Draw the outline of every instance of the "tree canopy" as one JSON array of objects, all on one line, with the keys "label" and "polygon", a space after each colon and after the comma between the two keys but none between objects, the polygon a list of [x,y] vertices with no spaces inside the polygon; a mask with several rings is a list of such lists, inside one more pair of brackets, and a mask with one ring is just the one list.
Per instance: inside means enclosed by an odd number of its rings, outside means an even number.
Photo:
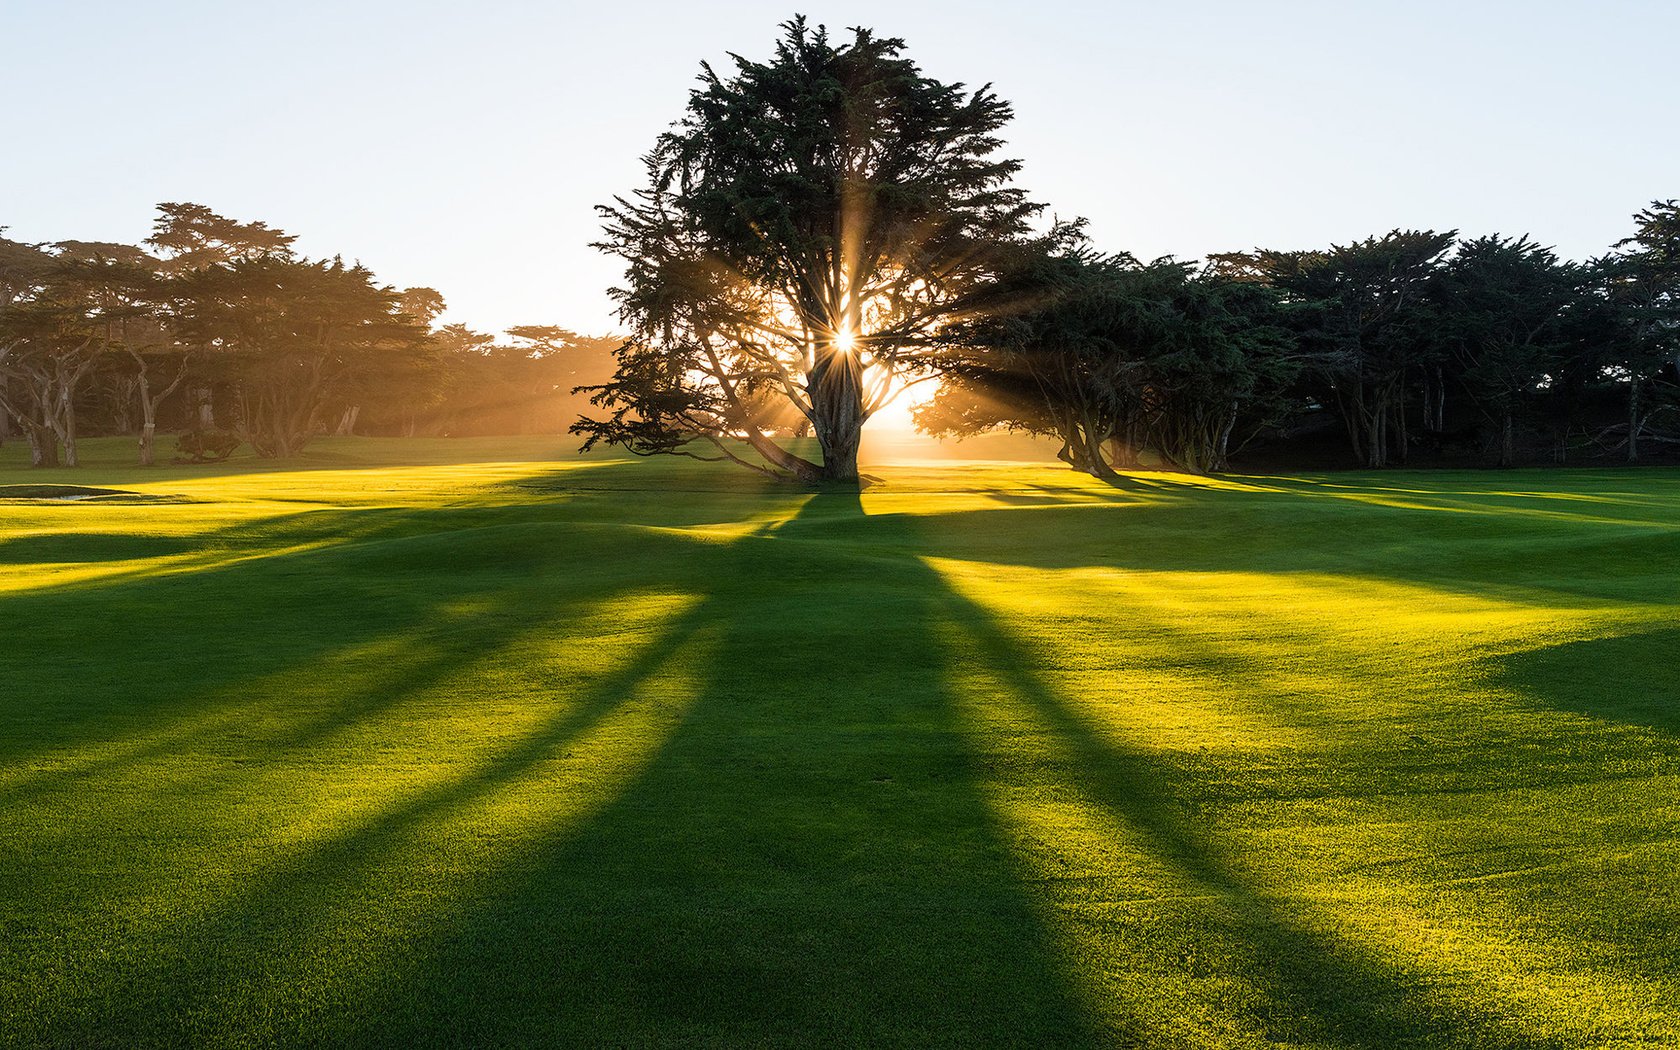
[{"label": "tree canopy", "polygon": [[[896,391],[895,378],[926,372],[947,348],[946,327],[986,305],[1003,255],[1029,235],[1029,220],[1041,209],[1012,183],[1020,162],[997,156],[1011,108],[987,88],[973,90],[928,78],[903,54],[905,42],[856,28],[844,43],[799,17],[788,23],[768,62],[737,57],[727,79],[706,66],[681,121],[661,137],[645,159],[647,183],[601,210],[607,226],[601,248],[626,260],[625,284],[614,292],[629,333],[614,380],[595,389],[596,402],[611,414],[578,424],[589,445],[602,441],[642,452],[732,459],[764,471],[807,479],[857,480],[857,447],[864,424]],[[809,422],[823,454],[818,464],[782,448],[767,432],[788,414],[785,405]],[[756,464],[734,451],[739,440],[758,455]]]}]

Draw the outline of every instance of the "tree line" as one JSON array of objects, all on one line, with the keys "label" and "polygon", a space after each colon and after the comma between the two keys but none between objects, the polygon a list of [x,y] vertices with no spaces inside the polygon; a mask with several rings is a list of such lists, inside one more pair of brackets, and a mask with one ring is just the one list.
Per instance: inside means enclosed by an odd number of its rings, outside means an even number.
[{"label": "tree line", "polygon": [[975,322],[939,396],[918,411],[927,429],[958,435],[1001,425],[1058,437],[1068,463],[1097,475],[1136,465],[1143,451],[1183,470],[1225,470],[1235,449],[1260,439],[1282,446],[1333,419],[1350,461],[1366,466],[1481,459],[1503,466],[1529,461],[1617,457],[1630,462],[1680,441],[1680,207],[1661,200],[1635,215],[1630,236],[1598,259],[1570,263],[1530,238],[1401,230],[1324,250],[1240,252],[1216,255],[1202,264],[1096,255],[1084,247],[1030,261],[1009,278],[1037,290],[1043,305]]},{"label": "tree line", "polygon": [[140,464],[155,463],[158,432],[178,431],[177,457],[189,461],[224,458],[243,442],[263,458],[296,455],[319,434],[450,435],[563,432],[580,407],[572,388],[610,375],[612,342],[549,325],[514,326],[500,338],[456,324],[439,325],[445,299],[432,288],[393,289],[359,263],[302,257],[294,250],[295,236],[263,223],[232,220],[198,203],[160,203],[151,236],[139,245],[84,241],[29,244],[0,237],[0,441],[21,432],[36,466],[77,465],[80,434],[122,434],[136,437]]},{"label": "tree line", "polygon": [[[1460,237],[1457,231],[1402,230],[1324,249],[1232,251],[1197,263],[1097,251],[1080,222],[1040,222],[1043,209],[1012,182],[1021,164],[998,155],[1011,108],[992,91],[932,80],[904,55],[904,41],[855,28],[847,41],[795,17],[766,62],[735,56],[728,76],[706,65],[683,115],[646,155],[643,186],[603,207],[603,249],[625,261],[625,281],[615,292],[628,333],[611,380],[590,390],[596,410],[574,426],[587,443],[731,462],[783,479],[857,481],[857,441],[868,418],[915,383],[938,381],[937,394],[915,412],[924,431],[958,436],[1001,427],[1056,437],[1070,466],[1102,477],[1146,461],[1198,472],[1223,470],[1241,449],[1265,446],[1287,466],[1310,462],[1333,431],[1341,462],[1376,467],[1417,462],[1638,459],[1680,445],[1680,211],[1671,199],[1637,213],[1625,239],[1589,262],[1570,262],[1526,236]],[[814,432],[819,456],[784,438]]]}]

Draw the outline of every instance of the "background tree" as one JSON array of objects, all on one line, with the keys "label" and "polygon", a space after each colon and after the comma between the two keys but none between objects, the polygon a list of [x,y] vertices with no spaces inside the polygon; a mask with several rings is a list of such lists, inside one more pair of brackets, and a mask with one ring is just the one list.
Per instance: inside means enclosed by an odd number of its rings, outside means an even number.
[{"label": "background tree", "polygon": [[[186,202],[165,202],[158,205],[151,236],[144,242],[160,254],[159,271],[174,278],[246,261],[265,259],[288,260],[294,258],[293,245],[297,237],[260,221],[242,222],[222,215],[201,204]],[[190,395],[197,413],[197,427],[206,430],[216,428],[215,381],[222,370],[213,366],[227,363],[209,354],[210,346],[197,346],[203,370]]]},{"label": "background tree", "polygon": [[[159,260],[137,246],[100,242],[65,241],[57,245],[61,258],[76,261],[91,276],[107,359],[106,373],[115,388],[119,432],[137,432],[138,458],[142,466],[154,465],[158,409],[188,377],[192,356],[177,346],[169,325],[171,286]],[[139,427],[130,425],[129,408],[139,409]]]},{"label": "background tree", "polygon": [[1077,470],[1112,478],[1116,468],[1137,467],[1140,453],[1149,449],[1179,469],[1201,472],[1225,468],[1232,435],[1245,411],[1253,418],[1268,418],[1273,408],[1261,396],[1278,397],[1293,375],[1293,341],[1276,319],[1277,301],[1271,290],[1167,257],[1145,264],[1129,256],[1101,256],[1079,249],[1041,257],[1007,277],[1017,301],[1034,305],[975,319],[959,329],[966,346],[961,363],[947,367],[943,389],[916,414],[921,425],[936,432],[962,433],[997,423],[1056,436],[1062,442],[1059,456]]},{"label": "background tree", "polygon": [[[646,157],[648,184],[602,211],[607,225],[602,247],[627,261],[626,284],[614,293],[632,336],[622,348],[617,376],[593,392],[609,417],[580,421],[587,448],[603,440],[635,451],[726,458],[779,475],[855,482],[862,426],[894,392],[894,376],[926,370],[946,348],[941,329],[979,307],[1002,247],[1026,234],[1028,220],[1040,209],[1010,184],[1020,164],[995,156],[1011,108],[986,89],[972,92],[927,78],[903,53],[904,42],[857,28],[843,45],[799,18],[787,23],[771,61],[738,58],[728,80],[707,67],[682,119]],[[785,400],[810,421],[823,455],[819,466],[771,441],[759,406],[767,395]],[[733,439],[744,439],[762,463],[735,453]],[[712,453],[696,453],[695,441],[709,443]]]},{"label": "background tree", "polygon": [[240,436],[263,457],[286,457],[301,451],[313,435],[326,426],[322,410],[376,363],[375,355],[417,347],[426,336],[423,328],[401,312],[395,290],[377,285],[368,269],[338,260],[314,262],[264,255],[197,270],[181,276],[183,332],[191,339],[234,358],[239,365],[237,395]]},{"label": "background tree", "polygon": [[1617,252],[1604,262],[1602,273],[1606,295],[1616,307],[1622,320],[1621,352],[1618,363],[1626,381],[1627,427],[1626,458],[1630,463],[1639,460],[1641,436],[1654,412],[1670,408],[1680,374],[1680,201],[1656,201],[1634,216],[1636,233],[1616,245]]},{"label": "background tree", "polygon": [[0,405],[25,426],[35,466],[79,465],[77,411],[82,383],[110,350],[120,350],[126,337],[143,338],[140,333],[154,324],[151,271],[134,259],[135,249],[67,241],[49,251],[10,243],[6,251],[7,283],[0,314]]},{"label": "background tree", "polygon": [[[0,320],[6,318],[14,305],[32,297],[38,289],[49,258],[39,246],[19,242],[0,236]],[[10,424],[14,414],[5,401],[12,383],[6,370],[0,369],[0,440],[11,435]],[[6,227],[0,227],[0,234],[4,234]]]},{"label": "background tree", "polygon": [[[405,399],[428,400],[427,384],[437,383],[435,354],[428,339],[387,343],[388,355],[350,373],[336,393],[343,403],[333,409],[338,420],[332,431],[338,436],[354,435],[364,406],[373,403],[376,415],[384,406],[400,406]],[[434,322],[446,309],[445,299],[437,290],[427,287],[411,287],[401,291],[397,297],[395,312],[425,333],[430,333]]]},{"label": "background tree", "polygon": [[1395,230],[1385,235],[1320,251],[1255,251],[1214,257],[1224,273],[1263,281],[1284,294],[1304,349],[1312,353],[1326,400],[1338,408],[1354,451],[1368,467],[1381,467],[1406,456],[1408,445],[1405,406],[1407,376],[1427,365],[1430,342],[1422,329],[1424,293],[1437,265],[1456,239],[1456,232]]},{"label": "background tree", "polygon": [[1499,466],[1512,466],[1516,459],[1516,420],[1526,410],[1534,406],[1540,386],[1563,373],[1568,344],[1563,317],[1579,296],[1583,278],[1577,268],[1560,264],[1554,252],[1527,239],[1487,236],[1464,241],[1431,281],[1429,322],[1431,334],[1443,344],[1459,363],[1461,376],[1476,403],[1495,421],[1499,435]]}]

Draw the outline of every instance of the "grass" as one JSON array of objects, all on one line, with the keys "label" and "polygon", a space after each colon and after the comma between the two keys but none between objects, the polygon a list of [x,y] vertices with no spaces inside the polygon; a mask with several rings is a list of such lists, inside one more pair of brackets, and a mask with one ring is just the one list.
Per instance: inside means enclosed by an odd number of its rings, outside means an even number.
[{"label": "grass", "polygon": [[[718,469],[571,455],[561,440],[324,442],[302,462],[138,470],[125,443],[94,442],[81,471],[28,472],[15,445],[0,451],[0,1037],[4,1045],[627,1045],[1668,1046],[1680,1041],[1680,621],[1680,471],[1394,473],[1203,480],[1139,474],[1112,488],[1045,465],[894,463],[862,497],[777,489]],[[124,494],[71,502],[7,496],[6,485],[114,488]]]}]

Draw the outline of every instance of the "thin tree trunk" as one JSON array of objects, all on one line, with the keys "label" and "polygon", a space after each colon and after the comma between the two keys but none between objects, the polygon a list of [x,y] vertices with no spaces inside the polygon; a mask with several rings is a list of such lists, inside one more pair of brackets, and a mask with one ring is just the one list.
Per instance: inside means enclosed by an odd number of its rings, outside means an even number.
[{"label": "thin tree trunk", "polygon": [[1138,466],[1138,451],[1135,445],[1122,434],[1109,438],[1108,447],[1109,461],[1116,469],[1131,469]]},{"label": "thin tree trunk", "polygon": [[1640,409],[1640,384],[1637,376],[1630,377],[1630,388],[1628,400],[1628,429],[1626,462],[1635,463],[1639,460],[1638,445],[1639,433],[1641,428]]},{"label": "thin tree trunk", "polygon": [[1220,429],[1214,457],[1210,469],[1217,471],[1227,470],[1229,466],[1229,450],[1230,438],[1236,422],[1238,413],[1238,403],[1233,401]]},{"label": "thin tree trunk", "polygon": [[1409,436],[1405,408],[1405,397],[1403,389],[1396,403],[1394,418],[1398,432],[1398,458],[1401,465],[1407,463],[1409,455]]},{"label": "thin tree trunk", "polygon": [[59,439],[63,447],[63,465],[69,467],[78,467],[77,437],[72,385],[61,378],[56,396],[58,402],[55,423]]}]

